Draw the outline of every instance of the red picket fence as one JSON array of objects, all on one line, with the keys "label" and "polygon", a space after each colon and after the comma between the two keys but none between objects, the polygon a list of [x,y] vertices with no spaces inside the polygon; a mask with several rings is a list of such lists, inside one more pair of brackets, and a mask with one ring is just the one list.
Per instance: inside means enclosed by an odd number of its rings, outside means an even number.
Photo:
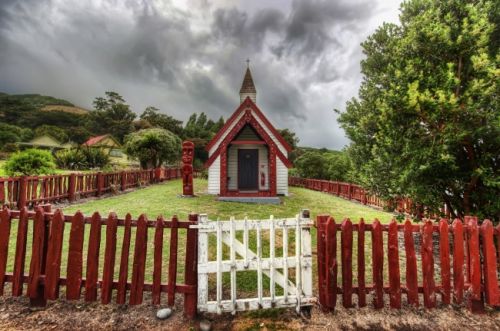
[{"label": "red picket fence", "polygon": [[[393,201],[387,201],[375,195],[370,194],[360,186],[355,184],[342,182],[294,177],[289,177],[289,185],[294,186],[301,187],[313,190],[320,191],[338,196],[350,200],[354,200],[366,205],[380,208],[393,207],[395,211],[407,214],[414,214],[422,218],[425,208],[425,207],[414,203],[410,198],[401,197]],[[444,205],[441,211],[445,215],[449,216],[449,212]]]},{"label": "red picket fence", "polygon": [[[438,295],[443,304],[450,304],[452,300],[459,305],[466,298],[472,312],[482,312],[485,304],[496,307],[500,307],[500,293],[498,277],[500,250],[500,225],[494,228],[488,219],[478,225],[477,218],[469,217],[465,219],[465,224],[457,218],[451,225],[448,219],[441,219],[437,225],[429,220],[420,225],[412,223],[408,220],[403,224],[397,224],[394,219],[389,225],[382,225],[377,219],[371,224],[366,224],[362,218],[358,224],[353,224],[348,218],[340,224],[327,215],[317,217],[317,247],[319,302],[324,311],[333,311],[337,304],[337,296],[341,296],[343,306],[349,308],[354,306],[353,295],[357,295],[357,306],[362,307],[367,305],[367,294],[373,294],[373,306],[378,309],[384,307],[384,295],[388,294],[390,308],[401,308],[402,294],[406,295],[407,304],[419,306],[419,294],[423,295],[423,303],[426,308],[436,308]],[[372,283],[367,284],[365,269],[372,269]],[[353,283],[353,261],[357,266],[357,284]],[[365,260],[365,248],[371,249],[371,263]],[[387,267],[384,266],[384,242],[387,246]],[[357,243],[353,241],[353,235],[356,231]],[[371,245],[366,245],[367,240],[371,240]],[[341,284],[337,279],[341,274]],[[420,263],[417,256],[419,252]]]},{"label": "red picket fence", "polygon": [[0,178],[0,204],[7,205],[11,208],[21,209],[26,206],[31,207],[41,204],[52,203],[67,200],[71,202],[90,196],[97,196],[119,190],[124,191],[131,188],[147,185],[175,178],[180,178],[181,172],[179,168],[156,168],[158,169],[138,170],[129,170],[125,171],[104,173],[100,172],[92,173],[76,173],[61,175],[35,176],[28,176]]},{"label": "red picket fence", "polygon": [[[27,284],[26,294],[30,299],[32,305],[45,305],[47,300],[55,300],[60,297],[59,290],[64,286],[66,300],[80,300],[82,289],[85,289],[85,302],[97,301],[99,288],[101,304],[111,303],[113,291],[116,290],[116,303],[124,304],[129,293],[128,304],[135,305],[143,303],[143,292],[151,292],[152,303],[156,305],[160,304],[163,293],[167,293],[167,305],[173,305],[176,292],[184,294],[184,313],[191,318],[196,315],[197,293],[197,229],[190,229],[189,226],[197,224],[198,215],[193,214],[189,216],[189,221],[179,221],[175,216],[168,222],[161,216],[155,221],[148,221],[144,214],[134,221],[129,214],[124,219],[120,219],[112,212],[105,220],[96,212],[89,218],[78,212],[73,215],[63,215],[62,211],[50,212],[50,205],[37,207],[36,212],[28,211],[26,207],[19,211],[3,210],[0,214],[0,295],[4,294],[5,283],[12,283],[12,296],[22,296],[23,286]],[[178,253],[178,234],[180,228],[187,231],[185,249],[184,284],[177,283]],[[154,228],[152,283],[145,283],[146,258],[150,258],[148,250],[148,228]],[[163,264],[164,229],[170,229],[168,265],[168,282],[162,282]],[[105,241],[102,273],[99,272],[101,233],[105,227]],[[117,243],[117,233],[123,233],[120,261],[116,261]],[[131,232],[135,226],[133,264],[129,263]],[[65,252],[67,259],[66,277],[61,277],[63,247],[68,247]],[[65,223],[71,223],[67,246],[63,244]],[[90,228],[87,251],[84,259],[85,228]],[[33,242],[30,260],[26,258],[28,240]],[[15,254],[9,258],[9,239],[12,248],[15,240]],[[17,238],[10,238],[11,230],[17,224]],[[13,262],[13,272],[7,273],[7,261]],[[25,262],[29,264],[29,273],[25,274]],[[132,276],[128,281],[129,265],[131,266]],[[86,272],[84,276],[83,269],[86,259]],[[119,270],[118,277],[115,277],[115,270]]]}]

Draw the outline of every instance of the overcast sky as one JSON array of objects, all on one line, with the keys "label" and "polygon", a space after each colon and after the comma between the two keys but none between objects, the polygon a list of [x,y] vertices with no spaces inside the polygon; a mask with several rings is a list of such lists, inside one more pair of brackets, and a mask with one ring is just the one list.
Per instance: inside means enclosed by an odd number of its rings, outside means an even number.
[{"label": "overcast sky", "polygon": [[340,149],[348,143],[336,120],[333,108],[344,110],[346,100],[356,96],[361,79],[359,62],[362,58],[360,43],[384,22],[397,22],[399,0],[251,1],[207,0],[170,1],[108,0],[0,0],[0,91],[10,93],[38,93],[66,99],[84,108],[91,109],[93,99],[107,91],[115,91],[121,94],[137,114],[150,105],[184,121],[194,112],[204,112],[214,119],[223,116],[226,120],[238,106],[240,89],[248,57],[257,91],[257,104],[277,128],[290,128],[300,136],[300,145]]}]

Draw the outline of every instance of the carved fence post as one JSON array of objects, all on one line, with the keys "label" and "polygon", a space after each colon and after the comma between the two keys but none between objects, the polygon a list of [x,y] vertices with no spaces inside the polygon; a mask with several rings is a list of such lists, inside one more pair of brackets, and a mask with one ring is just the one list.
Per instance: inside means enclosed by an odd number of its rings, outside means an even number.
[{"label": "carved fence post", "polygon": [[183,191],[183,196],[194,196],[193,183],[193,166],[192,166],[194,154],[194,144],[190,141],[184,141],[182,145],[182,160],[183,164],[182,169]]}]

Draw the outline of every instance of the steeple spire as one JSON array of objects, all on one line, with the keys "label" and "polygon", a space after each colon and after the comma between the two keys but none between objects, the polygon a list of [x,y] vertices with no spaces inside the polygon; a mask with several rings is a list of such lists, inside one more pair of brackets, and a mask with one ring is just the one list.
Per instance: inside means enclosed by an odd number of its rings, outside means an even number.
[{"label": "steeple spire", "polygon": [[243,102],[248,96],[255,104],[256,102],[256,94],[257,94],[249,66],[250,59],[249,61],[247,58],[247,68],[242,84],[240,91],[240,103],[244,103]]}]

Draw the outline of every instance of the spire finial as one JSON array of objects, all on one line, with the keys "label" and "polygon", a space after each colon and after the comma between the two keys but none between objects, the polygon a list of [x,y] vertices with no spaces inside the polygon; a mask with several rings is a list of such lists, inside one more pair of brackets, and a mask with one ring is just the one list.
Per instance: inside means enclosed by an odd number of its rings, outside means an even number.
[{"label": "spire finial", "polygon": [[249,65],[250,61],[248,57],[246,61],[247,64],[247,68],[249,68]]}]

